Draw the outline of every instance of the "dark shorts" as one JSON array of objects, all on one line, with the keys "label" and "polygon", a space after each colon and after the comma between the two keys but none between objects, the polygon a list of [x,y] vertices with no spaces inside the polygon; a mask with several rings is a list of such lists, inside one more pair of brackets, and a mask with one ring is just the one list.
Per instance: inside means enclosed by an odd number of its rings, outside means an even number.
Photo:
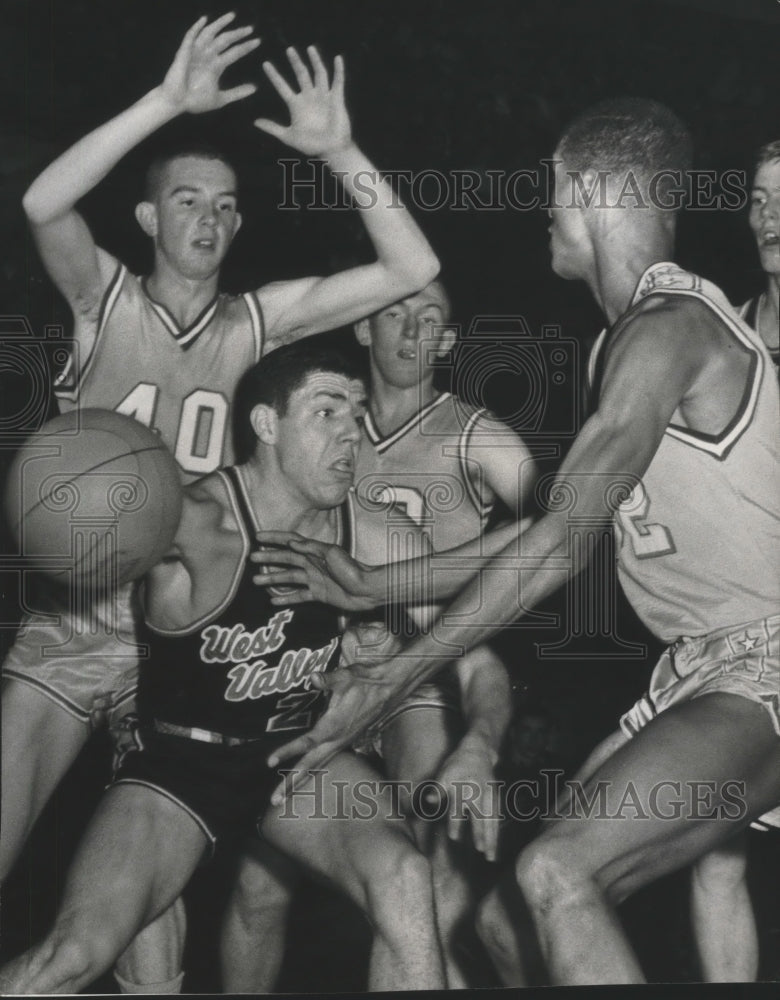
[{"label": "dark shorts", "polygon": [[114,774],[112,785],[131,783],[150,788],[176,804],[199,825],[213,849],[217,840],[257,836],[257,823],[267,810],[272,792],[282,777],[266,765],[267,757],[280,745],[278,739],[271,741],[263,738],[237,746],[226,746],[203,742],[185,737],[158,733],[141,726],[135,730],[133,747],[123,753]]}]

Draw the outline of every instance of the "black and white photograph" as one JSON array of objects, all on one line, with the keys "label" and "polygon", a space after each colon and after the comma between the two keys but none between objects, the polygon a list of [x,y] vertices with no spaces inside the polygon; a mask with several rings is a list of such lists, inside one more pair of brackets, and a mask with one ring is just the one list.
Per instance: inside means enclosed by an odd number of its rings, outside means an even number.
[{"label": "black and white photograph", "polygon": [[742,996],[777,988],[780,962],[780,0],[235,0],[5,0],[0,210],[6,248],[0,285],[0,658],[0,995],[331,994],[653,984],[667,993],[738,983]]}]

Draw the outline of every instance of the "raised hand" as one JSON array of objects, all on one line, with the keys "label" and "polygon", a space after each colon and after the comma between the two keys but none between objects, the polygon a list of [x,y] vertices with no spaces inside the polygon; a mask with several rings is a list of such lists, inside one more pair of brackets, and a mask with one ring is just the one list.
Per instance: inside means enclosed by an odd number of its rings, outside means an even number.
[{"label": "raised hand", "polygon": [[272,590],[270,594],[272,603],[285,606],[312,601],[317,601],[345,610],[369,610],[378,603],[369,593],[367,578],[370,568],[355,560],[340,546],[306,538],[294,532],[267,531],[258,533],[257,538],[261,545],[273,547],[273,551],[253,552],[249,559],[261,565],[253,580],[256,585],[276,587],[297,587],[295,591],[276,596]]},{"label": "raised hand", "polygon": [[220,90],[219,81],[225,69],[255,49],[261,43],[259,38],[250,37],[254,29],[250,26],[228,30],[224,30],[236,15],[229,12],[209,24],[205,16],[198,19],[186,33],[160,88],[162,95],[180,112],[198,113],[216,110],[253,94],[257,87],[253,84],[243,84],[227,90]]},{"label": "raised hand", "polygon": [[341,55],[335,58],[332,84],[328,80],[328,73],[316,48],[310,45],[307,50],[312,69],[308,68],[294,48],[287,48],[287,55],[300,89],[296,94],[271,62],[264,62],[263,68],[268,78],[287,106],[291,119],[288,127],[264,118],[254,121],[257,127],[306,155],[325,157],[333,151],[349,146],[351,139],[351,127],[344,97],[344,64]]},{"label": "raised hand", "polygon": [[453,839],[461,839],[466,824],[470,824],[475,848],[489,861],[496,861],[499,827],[499,799],[491,749],[478,737],[473,737],[467,734],[446,760],[436,777],[448,794],[448,835]]}]

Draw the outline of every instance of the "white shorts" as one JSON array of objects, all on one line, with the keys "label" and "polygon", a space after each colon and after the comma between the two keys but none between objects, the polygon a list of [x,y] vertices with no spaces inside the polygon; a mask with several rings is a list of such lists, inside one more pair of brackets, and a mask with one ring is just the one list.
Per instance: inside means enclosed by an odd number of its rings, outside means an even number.
[{"label": "white shorts", "polygon": [[[776,732],[780,737],[780,614],[735,627],[731,627],[694,638],[682,638],[665,650],[653,671],[648,692],[620,719],[620,727],[627,737],[633,736],[656,716],[671,706],[709,693],[728,693],[754,701],[765,709]],[[750,825],[758,829],[780,826],[780,807],[760,817]]]},{"label": "white shorts", "polygon": [[661,712],[673,705],[710,693],[726,693],[746,698],[762,706],[767,713],[776,732],[780,737],[780,614],[741,625],[729,627],[694,638],[681,638],[665,650],[652,673],[649,690],[620,720],[621,729],[630,738]]},{"label": "white shorts", "polygon": [[461,713],[461,703],[459,686],[453,667],[447,667],[432,681],[422,683],[400,703],[384,715],[359,738],[351,748],[357,752],[365,754],[374,753],[382,757],[382,732],[402,714],[422,709],[437,709],[450,712]]},{"label": "white shorts", "polygon": [[30,686],[57,704],[65,711],[91,728],[106,724],[112,726],[134,707],[140,649],[136,641],[134,614],[132,606],[132,585],[125,585],[115,594],[97,600],[87,608],[77,611],[68,605],[68,593],[51,592],[47,595],[46,612],[25,615],[15,641],[2,666],[3,678]]}]

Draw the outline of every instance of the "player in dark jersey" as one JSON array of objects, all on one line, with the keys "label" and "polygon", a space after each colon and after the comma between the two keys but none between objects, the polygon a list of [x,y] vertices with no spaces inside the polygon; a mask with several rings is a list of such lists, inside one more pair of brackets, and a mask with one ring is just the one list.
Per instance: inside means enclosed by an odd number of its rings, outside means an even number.
[{"label": "player in dark jersey", "polygon": [[[535,483],[535,465],[526,446],[510,428],[485,411],[434,387],[435,368],[430,356],[444,357],[453,347],[455,330],[450,324],[450,303],[442,283],[437,280],[418,293],[398,301],[355,325],[359,342],[370,349],[371,394],[356,465],[355,492],[361,512],[394,505],[424,529],[434,549],[447,549],[480,535],[497,498],[517,518]],[[468,916],[487,887],[486,869],[473,854],[472,845],[490,861],[496,861],[499,825],[498,802],[493,799],[497,758],[512,712],[511,688],[506,668],[493,650],[485,646],[459,658],[432,682],[422,685],[378,726],[361,747],[380,752],[388,778],[405,782],[439,781],[449,798],[448,815],[437,822],[416,815],[409,816],[418,845],[432,861],[437,921],[449,989],[469,986],[469,961],[478,943],[469,939]],[[225,984],[236,992],[266,992],[272,988],[279,959],[274,948],[252,949],[252,940],[265,940],[282,922],[293,897],[271,872],[244,868],[234,900],[242,919],[233,921],[228,960],[223,961]]]},{"label": "player in dark jersey", "polygon": [[[211,112],[250,95],[256,88],[251,83],[220,90],[222,72],[258,46],[250,27],[234,28],[232,13],[210,22],[201,16],[186,34],[162,84],[68,149],[35,180],[24,197],[24,207],[47,272],[72,308],[77,349],[56,388],[61,408],[100,406],[125,412],[158,431],[181,465],[185,480],[203,475],[232,460],[230,432],[231,395],[240,376],[262,354],[290,340],[347,323],[420,287],[437,273],[437,261],[414,222],[353,141],[343,93],[344,69],[339,57],[331,81],[316,49],[308,49],[310,68],[293,48],[287,52],[299,89],[292,89],[269,62],[263,68],[290,113],[289,127],[259,119],[257,126],[307,156],[319,156],[338,174],[348,194],[355,194],[354,177],[359,172],[362,196],[356,202],[377,255],[376,262],[331,276],[273,282],[237,298],[218,293],[220,267],[240,224],[235,171],[219,154],[189,147],[155,161],[149,170],[144,201],[136,207],[137,220],[155,247],[152,274],[141,280],[95,242],[76,205],[133,147],[179,114]],[[48,595],[61,624],[51,626],[52,614],[28,618],[4,664],[2,834],[0,838],[0,879],[6,876],[48,798],[96,726],[117,721],[128,709],[134,693],[136,661],[129,587],[114,601],[94,602],[85,621],[62,610],[60,598]],[[161,973],[122,966],[125,985],[142,976],[162,990]],[[65,656],[42,654],[45,647],[67,647]]]},{"label": "player in dark jersey", "polygon": [[[558,477],[563,496],[576,499],[575,518],[617,520],[620,577],[633,605],[656,635],[670,644],[653,672],[648,694],[621,718],[621,729],[596,749],[579,776],[591,808],[578,796],[557,803],[567,818],[551,817],[540,836],[522,851],[512,874],[528,904],[552,982],[562,984],[641,983],[642,971],[613,908],[638,888],[723,846],[780,798],[780,605],[777,411],[780,402],[767,348],[712,284],[669,263],[676,223],[662,184],[688,167],[689,136],[672,112],[654,102],[629,99],[603,102],[581,116],[568,128],[556,152],[555,199],[550,230],[554,271],[566,278],[585,280],[612,326],[597,346],[595,408],[569,451]],[[552,592],[582,565],[569,562],[567,543],[572,512],[557,504],[533,526],[503,552],[507,564],[523,570],[521,603],[516,581],[489,586],[479,573],[446,613],[465,616],[481,593],[481,611],[445,628],[448,640],[469,648]],[[421,637],[382,666],[354,666],[326,680],[332,700],[313,731],[273,756],[272,763],[306,751],[297,768],[317,767],[446,660],[429,637]],[[292,571],[276,580],[309,580],[299,597],[317,596],[350,607],[381,599],[388,587],[380,572],[340,564],[326,548],[293,542]],[[394,570],[394,581],[407,594],[443,560],[448,567],[434,593],[457,589],[475,571],[437,556]],[[484,920],[493,919],[496,951],[512,936],[496,893],[482,911]],[[593,801],[601,786],[607,794],[605,809]],[[627,795],[639,808],[620,809]]]},{"label": "player in dark jersey", "polygon": [[301,342],[279,349],[248,373],[242,413],[256,437],[255,452],[245,464],[220,471],[186,488],[183,518],[171,553],[148,575],[144,595],[151,658],[143,664],[139,695],[140,726],[136,748],[126,753],[76,855],[53,931],[43,943],[11,962],[0,976],[5,993],[77,992],[108,968],[139,928],[171,904],[216,838],[236,839],[258,828],[264,852],[288,857],[335,882],[368,914],[375,931],[369,986],[374,989],[436,988],[442,985],[429,865],[415,848],[402,819],[386,820],[382,810],[355,818],[354,783],[374,778],[371,769],[357,755],[342,754],[291,811],[268,809],[270,793],[279,778],[267,765],[268,755],[296,732],[306,731],[324,709],[325,696],[311,680],[335,668],[343,623],[336,609],[316,603],[280,609],[252,582],[257,566],[249,560],[258,527],[297,529],[355,551],[361,558],[386,546],[386,517],[361,518],[361,542],[355,533],[351,489],[366,393],[356,365],[333,352]]}]

